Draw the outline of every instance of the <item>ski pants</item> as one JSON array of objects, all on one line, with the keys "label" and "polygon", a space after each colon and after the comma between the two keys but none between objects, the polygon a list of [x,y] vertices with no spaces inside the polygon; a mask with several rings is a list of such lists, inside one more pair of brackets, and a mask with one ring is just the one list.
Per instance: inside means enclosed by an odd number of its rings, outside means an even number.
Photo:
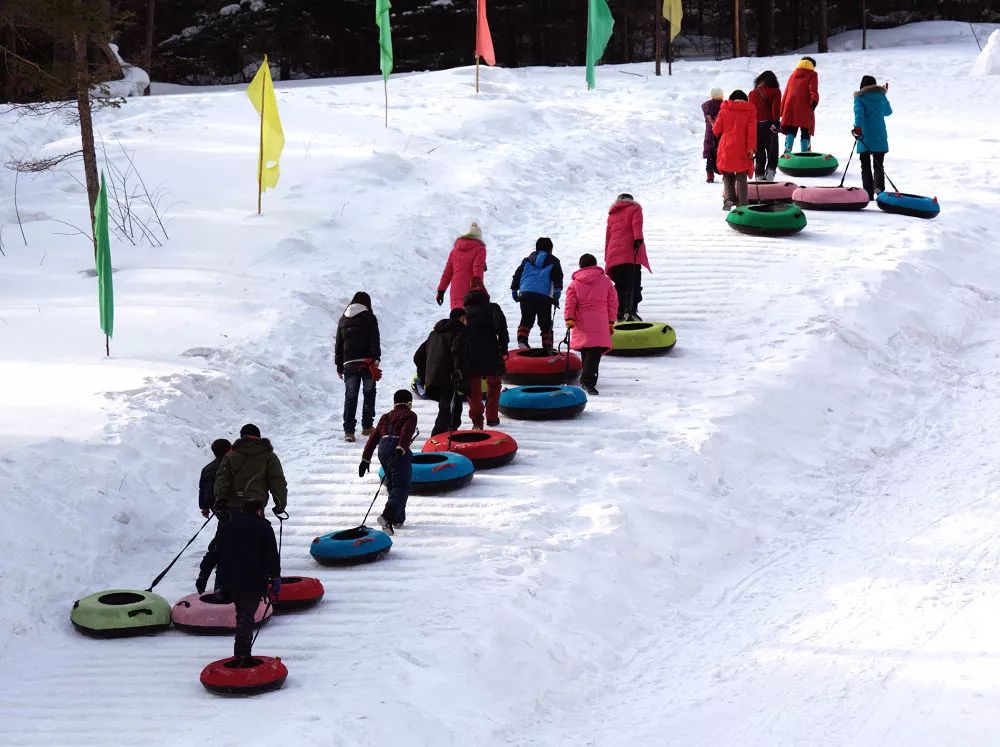
[{"label": "ski pants", "polygon": [[353,364],[349,364],[344,367],[343,376],[345,387],[345,399],[343,419],[344,433],[354,433],[357,425],[356,417],[359,395],[359,390],[363,388],[362,428],[373,428],[375,415],[376,384],[367,365],[359,367]]},{"label": "ski pants", "polygon": [[723,194],[724,200],[731,200],[742,206],[748,204],[747,183],[747,172],[727,172],[723,174]]},{"label": "ski pants", "polygon": [[549,297],[534,293],[529,293],[521,296],[520,301],[521,316],[517,334],[517,342],[527,344],[530,332],[535,323],[536,317],[541,334],[541,347],[546,348],[553,348],[553,302]]},{"label": "ski pants", "polygon": [[763,179],[767,170],[776,171],[778,160],[778,137],[777,130],[778,122],[772,121],[760,121],[757,125],[757,144],[755,160],[755,179]]},{"label": "ski pants", "polygon": [[785,146],[784,148],[786,152],[791,152],[794,145],[795,136],[798,131],[800,135],[802,150],[808,152],[811,148],[811,133],[807,128],[791,126],[790,127],[782,126],[780,130],[785,136]]},{"label": "ski pants", "polygon": [[642,300],[641,265],[629,263],[612,267],[607,273],[614,283],[618,298],[618,307],[617,318],[619,322],[629,316],[635,316],[638,312],[638,305]]},{"label": "ski pants", "polygon": [[242,656],[247,657],[251,655],[251,645],[255,614],[262,598],[260,591],[240,591],[233,595],[236,612],[236,625],[234,649],[234,656]]},{"label": "ski pants", "polygon": [[435,435],[452,430],[456,430],[461,426],[462,402],[462,396],[457,394],[454,388],[449,388],[441,391],[438,403],[438,412],[431,435]]},{"label": "ski pants", "polygon": [[584,348],[579,350],[582,361],[581,384],[592,387],[596,387],[599,375],[599,365],[605,349],[598,347]]},{"label": "ski pants", "polygon": [[[868,194],[870,200],[875,200],[875,190],[881,191],[885,191],[885,179],[883,166],[885,154],[884,152],[873,152],[867,151],[860,154],[862,173],[862,181],[863,187]],[[874,161],[874,176],[872,170],[872,161]]]},{"label": "ski pants", "polygon": [[468,390],[469,416],[474,427],[482,428],[484,424],[484,404],[482,396],[482,380],[485,379],[487,384],[487,396],[485,404],[485,416],[487,421],[494,422],[499,421],[499,401],[501,389],[501,377],[494,375],[483,376],[471,375],[468,381]]},{"label": "ski pants", "polygon": [[405,510],[410,491],[412,476],[412,452],[407,448],[402,455],[396,452],[396,447],[399,443],[398,437],[392,436],[386,436],[379,441],[377,455],[385,474],[385,480],[388,496],[381,516],[391,524],[404,524],[406,517]]},{"label": "ski pants", "polygon": [[200,564],[199,576],[199,580],[204,582],[206,586],[209,578],[218,565],[218,541],[219,533],[223,525],[229,518],[228,512],[224,512],[217,515],[217,521],[216,534],[210,542],[203,558]]}]

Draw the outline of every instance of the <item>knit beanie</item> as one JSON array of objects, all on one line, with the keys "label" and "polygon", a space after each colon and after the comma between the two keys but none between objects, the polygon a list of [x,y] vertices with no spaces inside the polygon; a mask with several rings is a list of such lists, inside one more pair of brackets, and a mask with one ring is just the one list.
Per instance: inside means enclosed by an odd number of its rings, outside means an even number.
[{"label": "knit beanie", "polygon": [[370,311],[372,310],[371,303],[371,299],[368,293],[361,291],[355,293],[351,301],[351,304],[360,304],[366,307]]},{"label": "knit beanie", "polygon": [[535,247],[537,251],[551,252],[553,248],[553,243],[551,239],[546,237],[541,237],[536,240],[536,245]]},{"label": "knit beanie", "polygon": [[240,431],[240,437],[250,437],[261,438],[261,431],[255,424],[245,424]]},{"label": "knit beanie", "polygon": [[393,396],[393,402],[395,406],[397,404],[412,403],[412,393],[406,389],[400,389],[395,392]]},{"label": "knit beanie", "polygon": [[860,84],[859,89],[863,89],[868,86],[873,86],[877,84],[876,80],[873,76],[869,75],[864,75],[862,79]]},{"label": "knit beanie", "polygon": [[482,232],[480,227],[476,221],[472,221],[469,229],[466,235],[473,238],[482,241]]},{"label": "knit beanie", "polygon": [[712,99],[716,99],[720,100],[724,98],[724,93],[722,89],[718,87],[713,87],[711,90],[710,95]]}]

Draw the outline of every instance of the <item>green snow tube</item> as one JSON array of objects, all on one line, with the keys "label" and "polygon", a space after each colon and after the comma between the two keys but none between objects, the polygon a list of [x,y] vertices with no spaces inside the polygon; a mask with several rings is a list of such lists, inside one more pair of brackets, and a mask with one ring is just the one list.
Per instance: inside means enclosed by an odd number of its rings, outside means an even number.
[{"label": "green snow tube", "polygon": [[612,336],[612,348],[609,352],[610,355],[629,356],[649,356],[666,354],[672,350],[677,340],[675,331],[670,325],[660,322],[617,322],[614,327],[614,332]]},{"label": "green snow tube", "polygon": [[784,154],[778,160],[778,169],[787,175],[800,177],[809,176],[823,176],[830,175],[838,169],[840,162],[831,154],[808,152]]},{"label": "green snow tube", "polygon": [[71,621],[80,632],[97,637],[119,637],[149,634],[167,629],[171,620],[171,608],[168,602],[158,595],[146,591],[115,589],[95,593],[74,602],[71,614]]},{"label": "green snow tube", "polygon": [[793,205],[785,204],[774,204],[772,205],[753,205],[737,207],[730,211],[726,219],[731,228],[745,234],[760,236],[787,236],[800,232],[807,224],[807,220],[801,209]]}]

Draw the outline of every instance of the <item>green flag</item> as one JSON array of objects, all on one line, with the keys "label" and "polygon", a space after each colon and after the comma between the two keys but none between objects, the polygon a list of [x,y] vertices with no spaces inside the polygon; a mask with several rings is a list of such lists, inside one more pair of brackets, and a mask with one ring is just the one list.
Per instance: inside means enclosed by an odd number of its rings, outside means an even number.
[{"label": "green flag", "polygon": [[586,77],[589,90],[595,88],[595,66],[604,53],[614,27],[614,20],[606,0],[589,0],[588,15],[586,61]]},{"label": "green flag", "polygon": [[100,325],[103,332],[109,337],[113,337],[114,315],[114,306],[108,211],[108,199],[105,178],[102,171],[101,180],[101,187],[95,207],[94,230],[94,236],[96,244],[96,266],[99,294]]},{"label": "green flag", "polygon": [[393,68],[393,53],[389,13],[391,6],[390,0],[376,0],[376,22],[379,28],[380,62],[380,67],[384,80],[387,80]]}]

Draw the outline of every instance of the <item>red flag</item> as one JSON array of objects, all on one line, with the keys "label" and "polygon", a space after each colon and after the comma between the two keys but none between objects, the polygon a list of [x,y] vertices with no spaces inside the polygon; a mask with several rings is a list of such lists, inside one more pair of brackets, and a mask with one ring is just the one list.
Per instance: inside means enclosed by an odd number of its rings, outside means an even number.
[{"label": "red flag", "polygon": [[476,46],[476,53],[477,57],[481,57],[488,65],[494,66],[496,63],[492,39],[487,19],[486,4],[486,0],[477,0]]}]

